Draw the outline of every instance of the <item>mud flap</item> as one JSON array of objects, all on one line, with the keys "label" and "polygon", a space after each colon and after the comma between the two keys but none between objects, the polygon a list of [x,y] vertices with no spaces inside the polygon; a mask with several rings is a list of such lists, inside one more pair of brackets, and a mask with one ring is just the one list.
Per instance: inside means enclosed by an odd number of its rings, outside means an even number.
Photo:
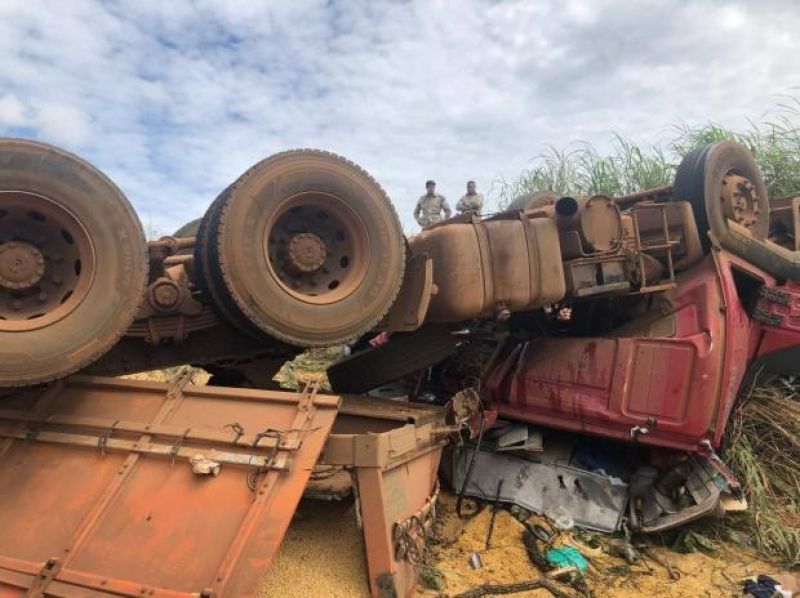
[{"label": "mud flap", "polygon": [[[169,597],[256,596],[265,573],[276,553],[336,417],[340,399],[308,390],[302,394],[186,385],[186,379],[171,387],[160,383],[75,376],[37,393],[21,393],[0,402],[0,559],[0,595],[30,595],[140,595]],[[192,468],[199,462],[211,467]]]}]

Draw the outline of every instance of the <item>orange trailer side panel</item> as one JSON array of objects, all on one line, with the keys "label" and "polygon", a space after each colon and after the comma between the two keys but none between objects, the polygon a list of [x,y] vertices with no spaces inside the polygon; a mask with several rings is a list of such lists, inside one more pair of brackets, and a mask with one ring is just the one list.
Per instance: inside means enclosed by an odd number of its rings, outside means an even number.
[{"label": "orange trailer side panel", "polygon": [[[74,377],[47,388],[24,410],[0,401],[0,559],[0,596],[41,595],[239,596],[254,595],[282,539],[338,412],[339,397],[210,387],[174,386],[148,382]],[[200,465],[220,466],[218,475],[194,472],[200,456]]]}]

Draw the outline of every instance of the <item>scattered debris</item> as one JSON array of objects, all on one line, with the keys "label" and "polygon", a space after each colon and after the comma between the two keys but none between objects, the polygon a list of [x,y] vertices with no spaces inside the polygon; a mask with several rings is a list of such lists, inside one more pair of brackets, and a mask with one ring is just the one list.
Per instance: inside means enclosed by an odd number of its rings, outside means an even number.
[{"label": "scattered debris", "polygon": [[560,531],[567,531],[573,528],[575,524],[574,519],[567,509],[560,505],[554,509],[546,512],[547,516],[552,520],[556,529]]},{"label": "scattered debris", "polygon": [[331,364],[342,356],[349,354],[349,349],[345,346],[335,346],[337,347],[308,349],[283,365],[273,379],[283,388],[293,390],[301,390],[307,383],[316,382],[320,384],[320,390],[324,392],[330,392],[331,388],[327,377],[326,370]]},{"label": "scattered debris", "polygon": [[545,553],[545,558],[551,566],[560,568],[572,566],[576,568],[580,571],[584,571],[588,566],[588,562],[578,549],[572,546],[561,546],[563,547],[551,548]]},{"label": "scattered debris", "polygon": [[473,570],[477,570],[483,567],[482,559],[481,558],[480,553],[476,552],[472,552],[469,557],[469,563]]},{"label": "scattered debris", "polygon": [[531,452],[535,453],[543,451],[542,434],[540,430],[527,424],[498,420],[487,435],[486,442],[487,449],[501,452],[505,451],[519,453]]},{"label": "scattered debris", "polygon": [[607,551],[610,555],[624,559],[629,565],[633,565],[639,562],[642,558],[640,552],[630,544],[629,540],[621,539],[613,539],[607,543]]},{"label": "scattered debris", "polygon": [[[489,500],[493,497],[490,489],[496,488],[500,480],[504,479],[510,482],[504,485],[500,494],[500,501],[516,504],[529,511],[541,514],[554,514],[558,525],[565,530],[575,525],[595,530],[612,532],[618,528],[624,512],[628,497],[627,484],[618,479],[558,463],[569,463],[569,450],[564,460],[562,445],[555,445],[552,451],[546,441],[539,462],[504,453],[499,453],[482,450],[477,453],[471,478],[463,491],[468,496]],[[454,488],[462,488],[466,479],[471,449],[460,447],[453,450],[453,467],[450,474]]]},{"label": "scattered debris", "polygon": [[789,591],[794,596],[800,593],[800,573],[785,571],[771,575],[771,577],[777,581],[785,591]]},{"label": "scattered debris", "polygon": [[773,598],[777,597],[788,598],[792,598],[792,591],[784,590],[781,584],[771,577],[766,575],[758,575],[757,578],[745,580],[743,584],[743,589],[745,596],[753,598]]},{"label": "scattered debris", "polygon": [[645,546],[640,546],[639,551],[653,561],[665,568],[671,580],[676,581],[680,579],[681,573],[665,558],[661,557]]},{"label": "scattered debris", "polygon": [[682,553],[688,553],[698,551],[712,552],[717,549],[717,545],[709,537],[698,531],[691,529],[686,529],[679,532],[673,544],[673,549]]},{"label": "scattered debris", "polygon": [[218,476],[220,472],[221,464],[218,462],[207,458],[201,454],[197,454],[189,459],[193,473],[200,475],[207,475]]},{"label": "scattered debris", "polygon": [[564,592],[550,579],[543,577],[541,578],[527,581],[505,584],[485,584],[456,595],[452,598],[480,598],[484,596],[503,594],[510,594],[533,590],[542,588],[548,590],[551,594],[557,598],[571,598],[571,595]]},{"label": "scattered debris", "polygon": [[491,517],[487,534],[486,543],[486,549],[489,549],[491,546],[491,541],[497,512],[500,507],[500,503],[499,500],[504,480],[500,479],[497,486],[497,489],[493,505]]}]

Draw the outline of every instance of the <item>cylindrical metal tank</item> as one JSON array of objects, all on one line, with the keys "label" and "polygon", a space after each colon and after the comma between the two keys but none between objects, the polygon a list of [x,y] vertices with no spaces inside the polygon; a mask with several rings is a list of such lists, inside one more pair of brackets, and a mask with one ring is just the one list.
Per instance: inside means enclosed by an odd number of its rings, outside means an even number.
[{"label": "cylindrical metal tank", "polygon": [[433,275],[436,291],[431,300],[426,319],[433,322],[451,322],[498,314],[502,311],[522,311],[550,304],[563,298],[565,291],[564,275],[556,224],[550,218],[532,218],[522,215],[504,216],[480,222],[449,222],[426,230],[408,240],[411,249],[416,255],[425,254],[431,257],[434,265]]},{"label": "cylindrical metal tank", "polygon": [[[570,197],[562,197],[555,202],[554,212],[557,225],[563,236],[567,236],[572,232],[577,233],[580,242],[579,251],[586,254],[611,250],[619,245],[622,235],[622,224],[619,210],[611,198],[599,194],[588,198],[577,199]],[[577,246],[575,242],[565,244],[562,239],[562,249],[566,246]],[[565,255],[565,259],[572,259],[581,255]]]}]

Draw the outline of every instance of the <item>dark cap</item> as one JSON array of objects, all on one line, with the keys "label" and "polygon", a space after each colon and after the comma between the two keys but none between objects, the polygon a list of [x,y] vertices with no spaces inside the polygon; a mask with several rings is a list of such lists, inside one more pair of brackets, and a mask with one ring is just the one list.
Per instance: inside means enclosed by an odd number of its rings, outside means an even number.
[{"label": "dark cap", "polygon": [[435,186],[436,184],[434,180],[427,180],[425,184],[426,187],[430,185],[434,185]]}]

